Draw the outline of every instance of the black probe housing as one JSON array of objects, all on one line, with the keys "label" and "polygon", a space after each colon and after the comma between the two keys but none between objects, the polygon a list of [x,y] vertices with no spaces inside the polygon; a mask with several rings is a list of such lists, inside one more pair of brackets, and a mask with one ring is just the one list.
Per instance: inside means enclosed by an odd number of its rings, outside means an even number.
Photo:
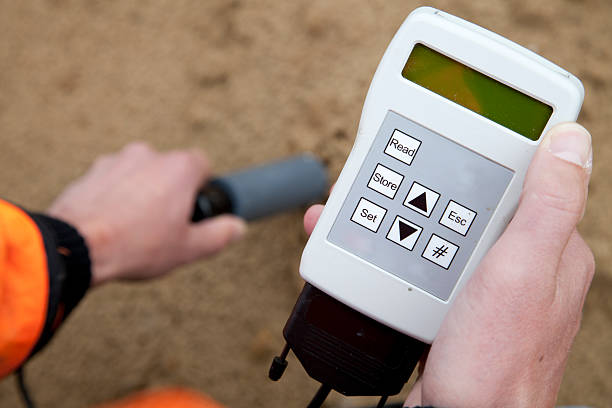
[{"label": "black probe housing", "polygon": [[427,348],[427,344],[397,331],[349,307],[310,284],[306,283],[283,330],[286,345],[281,356],[275,357],[268,376],[277,381],[286,366],[285,358],[290,348],[310,376],[324,385],[346,396],[388,396],[398,394],[409,378]]}]

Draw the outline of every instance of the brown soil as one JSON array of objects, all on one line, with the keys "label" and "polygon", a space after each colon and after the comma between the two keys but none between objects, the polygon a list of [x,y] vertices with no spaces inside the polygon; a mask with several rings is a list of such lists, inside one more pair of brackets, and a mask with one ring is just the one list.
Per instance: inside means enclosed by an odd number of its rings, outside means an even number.
[{"label": "brown soil", "polygon": [[[407,0],[334,1],[320,0],[280,1],[265,0],[153,1],[0,1],[0,180],[2,196],[36,209],[44,209],[70,180],[82,174],[96,156],[116,150],[131,140],[143,139],[162,149],[196,146],[205,149],[220,172],[311,150],[326,160],[335,177],[351,147],[368,83],[389,40],[406,15],[421,3]],[[295,299],[300,284],[297,275],[298,260],[306,238],[301,226],[301,211],[252,224],[247,240],[215,259],[186,267],[166,279],[144,284],[114,284],[92,292],[48,348],[29,365],[29,382],[41,407],[83,407],[123,396],[130,392],[159,385],[178,384],[202,390],[231,407],[303,407],[316,388],[293,359],[282,383],[272,383],[265,378],[270,359],[281,346],[281,329]],[[612,144],[606,130],[612,123],[612,48],[612,3],[607,0],[442,0],[436,6],[480,24],[529,47],[581,77],[588,92],[580,121],[592,131],[595,145],[595,163],[588,210],[580,229],[597,255],[598,272],[585,308],[583,327],[571,355],[559,402],[612,407],[612,228],[611,198]],[[0,382],[0,407],[19,406],[11,379]]]}]

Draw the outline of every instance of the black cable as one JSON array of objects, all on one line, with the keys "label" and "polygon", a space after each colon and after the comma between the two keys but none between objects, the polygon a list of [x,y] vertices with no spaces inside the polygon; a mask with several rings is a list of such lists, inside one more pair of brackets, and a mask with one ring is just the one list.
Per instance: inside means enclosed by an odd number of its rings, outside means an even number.
[{"label": "black cable", "polygon": [[23,365],[17,370],[16,375],[17,385],[22,397],[24,403],[27,408],[35,408],[36,406],[31,398],[28,388],[25,382]]},{"label": "black cable", "polygon": [[290,350],[290,346],[286,343],[280,356],[275,356],[269,370],[269,378],[274,381],[278,381],[282,376],[288,364],[286,359]]},{"label": "black cable", "polygon": [[381,396],[381,397],[377,405],[377,408],[384,408],[387,400],[388,396]]},{"label": "black cable", "polygon": [[287,344],[286,343],[282,351],[280,356],[279,356],[281,360],[285,360],[287,357],[290,350],[290,346]]},{"label": "black cable", "polygon": [[320,408],[325,400],[329,394],[332,388],[325,384],[322,384],[313,398],[307,407],[308,408]]}]

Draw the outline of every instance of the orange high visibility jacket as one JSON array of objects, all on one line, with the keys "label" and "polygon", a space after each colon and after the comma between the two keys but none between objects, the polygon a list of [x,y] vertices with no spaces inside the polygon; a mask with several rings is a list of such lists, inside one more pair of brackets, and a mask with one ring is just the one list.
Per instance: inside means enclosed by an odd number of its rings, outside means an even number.
[{"label": "orange high visibility jacket", "polygon": [[14,371],[47,343],[59,325],[84,295],[90,283],[91,278],[89,254],[84,240],[74,228],[59,220],[40,214],[30,213],[4,200],[0,200],[0,378]]},{"label": "orange high visibility jacket", "polygon": [[[89,287],[91,279],[91,265],[86,243],[75,228],[64,222],[44,215],[28,212],[15,205],[0,199],[0,379],[17,369],[48,342],[57,328],[82,298]],[[103,405],[98,408],[223,408],[219,404],[207,397],[196,392],[178,388],[170,388],[143,392],[113,403]]]}]

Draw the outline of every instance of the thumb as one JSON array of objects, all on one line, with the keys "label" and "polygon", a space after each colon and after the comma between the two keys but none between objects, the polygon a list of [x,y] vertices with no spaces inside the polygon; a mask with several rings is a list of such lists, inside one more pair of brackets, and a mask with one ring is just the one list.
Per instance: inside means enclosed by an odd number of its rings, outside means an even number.
[{"label": "thumb", "polygon": [[187,262],[215,254],[219,252],[230,244],[239,240],[245,235],[247,227],[245,221],[238,217],[229,215],[222,215],[194,224],[190,226],[185,246]]},{"label": "thumb", "polygon": [[540,262],[550,259],[559,259],[572,233],[583,215],[586,203],[588,184],[592,166],[592,155],[591,136],[583,127],[575,123],[564,123],[554,127],[546,134],[537,151],[528,170],[519,207],[504,236],[514,242],[521,242],[521,247],[528,248],[530,253],[538,257]]}]

